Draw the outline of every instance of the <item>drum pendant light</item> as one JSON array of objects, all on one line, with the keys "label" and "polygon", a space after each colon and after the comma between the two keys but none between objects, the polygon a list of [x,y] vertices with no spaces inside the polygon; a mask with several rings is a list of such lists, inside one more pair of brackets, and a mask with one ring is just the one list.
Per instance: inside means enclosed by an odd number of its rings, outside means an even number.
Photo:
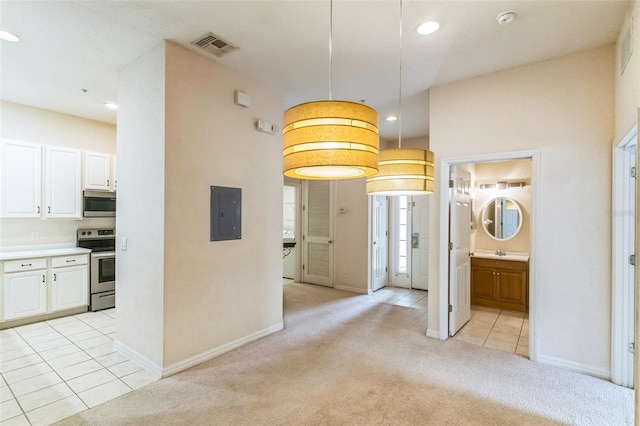
[{"label": "drum pendant light", "polygon": [[293,107],[285,111],[283,119],[283,172],[285,176],[299,179],[316,180],[336,180],[371,176],[378,171],[378,150],[379,146],[378,127],[378,115],[375,110],[365,105],[352,102],[332,100],[332,40],[333,12],[332,1],[330,1],[330,28],[329,49],[330,69],[329,100],[304,103]]},{"label": "drum pendant light", "polygon": [[403,195],[417,195],[434,193],[434,156],[433,152],[421,149],[411,148],[402,148],[402,131],[401,120],[402,98],[402,0],[400,0],[400,33],[399,102],[398,125],[399,131],[398,148],[382,150],[379,156],[379,170],[378,174],[367,179],[366,190],[369,195],[384,195],[388,196]]},{"label": "drum pendant light", "polygon": [[400,195],[420,195],[434,193],[434,156],[433,152],[421,149],[407,148],[394,148],[380,151],[379,160],[379,173],[367,179],[366,190],[369,195],[385,195],[389,196]]}]

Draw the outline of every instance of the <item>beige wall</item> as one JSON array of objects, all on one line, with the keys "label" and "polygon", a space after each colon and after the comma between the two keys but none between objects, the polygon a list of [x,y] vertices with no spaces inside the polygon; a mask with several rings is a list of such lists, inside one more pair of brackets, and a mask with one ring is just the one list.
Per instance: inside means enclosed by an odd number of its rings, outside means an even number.
[{"label": "beige wall", "polygon": [[[116,303],[118,314],[116,320],[116,341],[146,359],[159,374],[164,362],[164,301],[165,293],[164,286],[165,160],[165,59],[164,45],[160,45],[120,70],[118,77],[118,152],[117,257],[116,269],[117,280]],[[127,238],[127,250],[122,250],[120,244],[123,238]]]},{"label": "beige wall", "polygon": [[[412,138],[403,138],[401,144],[403,148],[410,148],[429,149],[429,136],[427,136]],[[380,139],[380,149],[398,148],[398,142],[397,138],[392,140],[388,140]]]},{"label": "beige wall", "polygon": [[[253,82],[211,60],[167,42],[166,70],[165,269],[165,366],[211,349],[282,324],[282,218],[283,180],[281,168],[281,136],[262,133],[255,130],[254,123],[259,118],[280,125],[283,107],[281,98],[262,85]],[[209,194],[211,185],[242,188],[242,239],[238,241],[209,242]],[[251,108],[233,105],[234,90],[240,90],[251,95]]]},{"label": "beige wall", "polygon": [[[0,128],[2,137],[28,142],[66,147],[81,150],[102,152],[116,154],[116,129],[115,125],[9,102],[0,101]],[[0,228],[0,247],[51,244],[75,244],[77,228],[114,227],[116,221],[112,218],[84,218],[75,220],[65,219],[1,219]],[[38,240],[31,240],[31,232],[38,232],[39,236]]]},{"label": "beige wall", "polygon": [[[366,293],[368,288],[368,207],[368,196],[366,192],[366,178],[337,181],[336,187],[335,230],[334,241],[335,275],[334,279],[336,288],[359,292]],[[347,211],[343,214],[339,213],[341,208]]]},{"label": "beige wall", "polygon": [[[133,204],[132,210],[118,217],[118,238],[128,237],[129,249],[118,253],[122,260],[118,264],[119,283],[125,290],[118,289],[118,308],[117,338],[169,374],[263,335],[282,329],[282,206],[281,137],[257,132],[253,123],[259,118],[276,123],[281,121],[282,101],[276,94],[209,59],[167,42],[125,68],[120,75],[119,102],[125,101],[119,112],[119,165],[122,169],[119,178],[119,188]],[[242,240],[209,242],[210,223],[209,205],[211,185],[242,188]],[[242,90],[253,98],[249,109],[233,104],[233,90]]]},{"label": "beige wall", "polygon": [[[613,144],[618,144],[637,121],[637,109],[640,105],[640,34],[638,30],[640,23],[640,3],[636,0],[630,7],[629,11],[622,26],[616,46],[615,73],[615,136],[613,139]],[[631,24],[632,18],[634,25],[632,39],[632,54],[625,68],[623,74],[621,67],[621,42],[628,29]]]},{"label": "beige wall", "polygon": [[[473,220],[476,225],[473,239],[474,243],[473,250],[500,250],[522,252],[529,252],[530,246],[531,178],[531,160],[526,159],[508,161],[484,163],[476,163],[475,168],[475,182]],[[499,241],[489,236],[482,226],[482,209],[493,197],[505,197],[513,199],[518,203],[522,212],[522,226],[519,232],[511,239],[504,241]],[[494,184],[499,181],[518,182],[526,182],[527,186],[523,188],[509,188],[504,190],[494,189],[480,189],[480,184]]]},{"label": "beige wall", "polygon": [[[440,172],[442,158],[510,152],[520,150],[540,150],[540,192],[537,236],[538,252],[534,254],[539,265],[536,324],[532,324],[532,333],[537,333],[539,361],[559,364],[605,376],[609,374],[610,359],[611,225],[607,212],[611,201],[611,142],[614,132],[614,47],[609,46],[432,88],[430,104],[430,145],[436,156],[436,177]],[[432,198],[429,292],[429,333],[437,334],[439,323],[439,262],[440,194],[436,192]]]}]

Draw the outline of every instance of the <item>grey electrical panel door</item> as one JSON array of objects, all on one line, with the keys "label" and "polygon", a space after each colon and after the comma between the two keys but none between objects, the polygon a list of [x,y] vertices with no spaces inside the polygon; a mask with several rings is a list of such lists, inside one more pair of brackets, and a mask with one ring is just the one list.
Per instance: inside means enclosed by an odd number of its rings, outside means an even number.
[{"label": "grey electrical panel door", "polygon": [[241,212],[242,190],[238,188],[211,186],[210,213],[210,241],[234,240],[241,239]]}]

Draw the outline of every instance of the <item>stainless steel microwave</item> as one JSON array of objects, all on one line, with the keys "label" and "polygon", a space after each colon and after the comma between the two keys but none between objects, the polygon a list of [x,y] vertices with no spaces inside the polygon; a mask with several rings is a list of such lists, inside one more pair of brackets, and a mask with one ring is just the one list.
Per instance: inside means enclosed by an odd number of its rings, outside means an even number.
[{"label": "stainless steel microwave", "polygon": [[84,191],[83,204],[83,212],[84,217],[115,217],[116,211],[116,193],[108,191],[90,191]]}]

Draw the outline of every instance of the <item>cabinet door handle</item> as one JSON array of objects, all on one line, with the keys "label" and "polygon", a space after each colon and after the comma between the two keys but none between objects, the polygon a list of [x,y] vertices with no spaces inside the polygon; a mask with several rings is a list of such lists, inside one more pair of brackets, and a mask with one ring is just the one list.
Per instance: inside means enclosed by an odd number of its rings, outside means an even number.
[{"label": "cabinet door handle", "polygon": [[111,185],[110,184],[110,180],[108,178],[107,180],[107,186]]},{"label": "cabinet door handle", "polygon": [[43,277],[42,282],[45,283],[45,276],[43,273],[42,277],[42,279]]},{"label": "cabinet door handle", "polygon": [[48,214],[52,213],[51,212],[51,208],[52,207],[48,206]]},{"label": "cabinet door handle", "polygon": [[41,211],[40,206],[37,206],[37,212],[39,215]]},{"label": "cabinet door handle", "polygon": [[55,272],[53,276],[54,280],[55,282],[57,279],[57,275]]},{"label": "cabinet door handle", "polygon": [[30,263],[28,264],[21,264],[22,267],[26,267],[31,266],[33,265]]},{"label": "cabinet door handle", "polygon": [[77,260],[73,259],[71,260],[66,260],[66,264],[67,263],[75,262]]}]

